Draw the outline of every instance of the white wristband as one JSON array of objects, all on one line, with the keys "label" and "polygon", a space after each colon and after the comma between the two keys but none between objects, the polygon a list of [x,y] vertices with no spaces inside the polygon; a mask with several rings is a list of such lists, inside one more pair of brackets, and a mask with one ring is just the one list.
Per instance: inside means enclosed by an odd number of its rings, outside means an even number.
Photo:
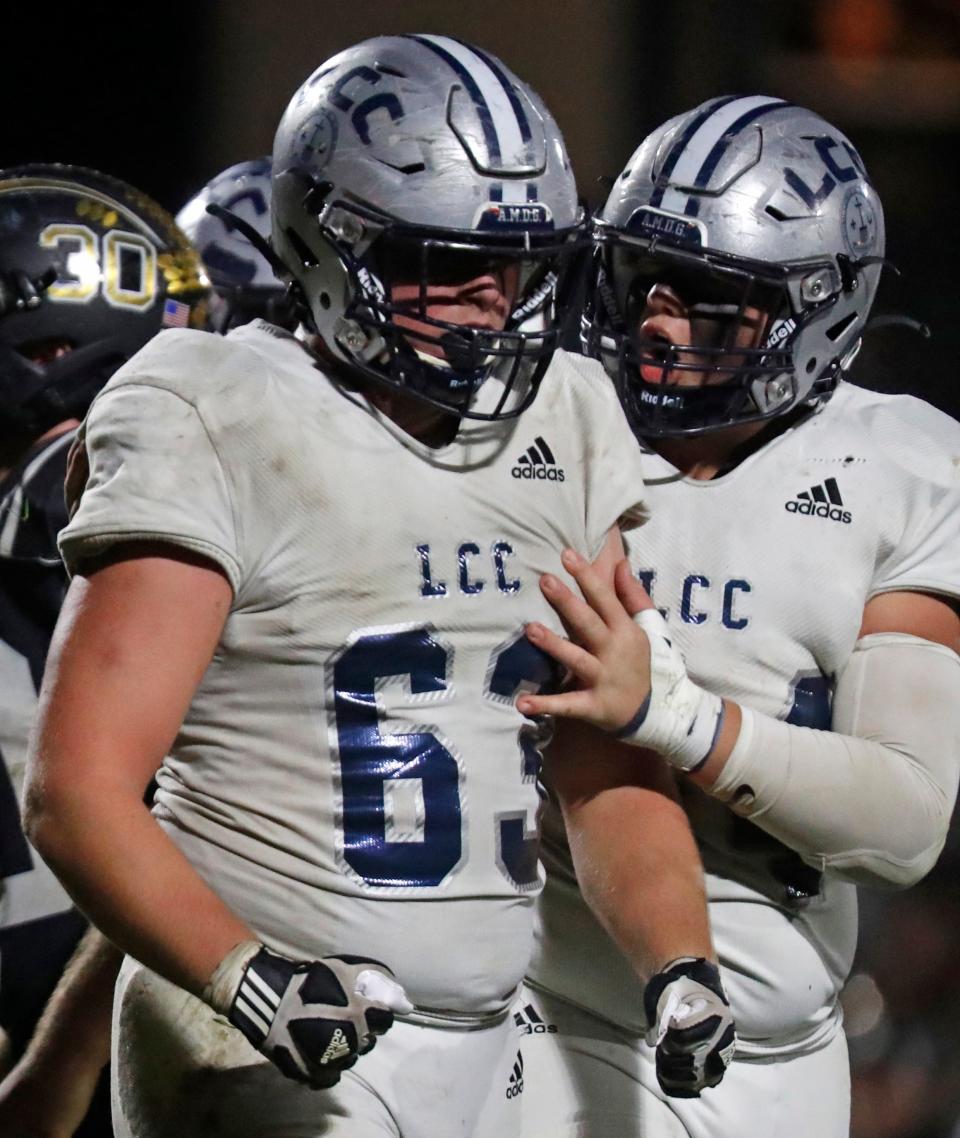
[{"label": "white wristband", "polygon": [[202,999],[217,1012],[224,1015],[229,1013],[247,965],[263,946],[259,941],[249,940],[238,944],[224,957],[211,976],[201,995]]},{"label": "white wristband", "polygon": [[656,609],[648,609],[634,616],[635,621],[647,636],[650,647],[650,693],[632,720],[615,735],[625,742],[657,751],[672,765],[688,773],[695,771],[706,761],[716,742],[724,717],[724,706],[721,698],[699,687],[689,679],[682,656],[670,640],[665,620]]}]

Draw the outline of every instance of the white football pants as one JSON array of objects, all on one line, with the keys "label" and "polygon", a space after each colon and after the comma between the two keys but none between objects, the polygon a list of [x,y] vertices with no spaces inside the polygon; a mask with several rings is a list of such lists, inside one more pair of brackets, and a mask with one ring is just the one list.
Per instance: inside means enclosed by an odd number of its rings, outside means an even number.
[{"label": "white football pants", "polygon": [[[846,1043],[842,1030],[818,1052],[772,1060],[734,1059],[719,1087],[705,1090],[699,1099],[673,1099],[666,1096],[656,1081],[653,1053],[637,1036],[621,1030],[561,1000],[524,986],[514,1005],[522,1057],[522,1093],[509,1105],[520,1108],[523,1138],[746,1138],[849,1138],[850,1080]],[[504,1089],[495,1087],[483,1116],[498,1117],[501,1125],[514,1125],[504,1111]]]},{"label": "white football pants", "polygon": [[[236,1030],[201,1001],[127,958],[118,979],[114,1007],[112,1077],[112,1103],[116,1138],[388,1138],[518,1138],[518,1130],[503,1129],[504,1118],[492,1120],[495,1131],[479,1119],[482,1105],[517,1056],[516,1028],[512,1016],[494,1026],[471,1031],[425,1027],[398,1022],[330,1090],[315,1090],[286,1078]],[[506,1126],[519,1126],[519,1117],[507,1117]]]}]

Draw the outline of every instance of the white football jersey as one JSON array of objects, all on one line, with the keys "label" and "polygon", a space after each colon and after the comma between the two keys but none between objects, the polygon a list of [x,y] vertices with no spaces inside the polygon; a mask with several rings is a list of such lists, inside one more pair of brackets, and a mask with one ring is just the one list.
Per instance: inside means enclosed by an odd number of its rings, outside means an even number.
[{"label": "white football jersey", "polygon": [[[632,566],[667,620],[693,679],[706,688],[760,712],[803,726],[830,728],[832,684],[855,646],[866,601],[883,592],[911,589],[960,597],[960,425],[915,397],[875,394],[843,382],[829,403],[711,482],[685,479],[658,454],[644,455],[651,522],[627,538]],[[714,936],[737,1021],[739,1048],[745,1054],[813,1050],[835,1032],[839,1015],[836,998],[851,966],[857,933],[856,887],[818,874],[789,850],[687,783],[683,790],[705,862]],[[644,1028],[640,986],[580,900],[563,857],[550,842],[533,981],[635,1031]]]},{"label": "white football jersey", "polygon": [[223,338],[180,330],[160,334],[114,377],[94,404],[84,428],[92,472],[78,511],[60,539],[68,565],[119,539],[160,539],[200,552],[221,566],[234,588],[234,601],[219,645],[158,780],[156,816],[218,894],[275,948],[299,958],[346,952],[374,957],[390,965],[418,1007],[474,1016],[502,1008],[524,971],[530,952],[532,903],[542,884],[537,859],[537,725],[516,711],[515,694],[550,682],[551,666],[522,634],[527,620],[557,622],[537,587],[541,572],[560,572],[559,552],[566,544],[596,556],[610,527],[642,520],[642,461],[604,372],[556,357],[530,410],[510,423],[466,422],[453,443],[434,450],[409,437],[358,395],[332,382],[297,339],[257,321]]}]

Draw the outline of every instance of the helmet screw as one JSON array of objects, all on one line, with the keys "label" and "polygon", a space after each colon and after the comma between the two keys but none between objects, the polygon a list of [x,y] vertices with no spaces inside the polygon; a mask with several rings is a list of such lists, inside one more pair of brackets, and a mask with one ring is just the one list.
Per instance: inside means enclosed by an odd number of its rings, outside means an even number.
[{"label": "helmet screw", "polygon": [[341,212],[336,217],[330,218],[329,227],[333,234],[348,245],[356,245],[364,235],[364,227],[358,219],[347,213]]}]

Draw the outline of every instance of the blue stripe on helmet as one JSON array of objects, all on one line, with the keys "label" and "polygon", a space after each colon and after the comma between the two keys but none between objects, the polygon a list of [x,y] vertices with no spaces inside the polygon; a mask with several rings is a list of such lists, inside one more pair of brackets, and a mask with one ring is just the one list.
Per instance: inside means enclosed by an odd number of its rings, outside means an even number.
[{"label": "blue stripe on helmet", "polygon": [[497,61],[476,46],[457,41],[477,55],[488,67],[495,76],[504,90],[517,119],[523,143],[529,144],[532,139],[532,133],[528,117],[517,95],[513,85]]},{"label": "blue stripe on helmet", "polygon": [[[778,100],[763,106],[752,108],[733,123],[716,142],[699,169],[694,182],[695,187],[705,189],[709,184],[710,178],[735,137],[759,117],[789,105],[785,100]],[[689,216],[699,215],[700,199],[690,196],[684,213]]]},{"label": "blue stripe on helmet", "polygon": [[669,184],[669,177],[680,158],[686,146],[692,137],[700,127],[716,110],[738,99],[741,96],[729,96],[714,101],[703,111],[692,119],[671,149],[657,178],[657,183],[650,200],[650,205],[656,207],[660,205],[664,194]]},{"label": "blue stripe on helmet", "polygon": [[489,107],[479,87],[467,69],[453,56],[440,46],[420,36],[411,34],[404,37],[414,40],[441,58],[451,67],[461,80],[477,111],[483,130],[486,143],[490,157],[491,165],[499,165],[501,161],[501,154],[498,135]]}]

